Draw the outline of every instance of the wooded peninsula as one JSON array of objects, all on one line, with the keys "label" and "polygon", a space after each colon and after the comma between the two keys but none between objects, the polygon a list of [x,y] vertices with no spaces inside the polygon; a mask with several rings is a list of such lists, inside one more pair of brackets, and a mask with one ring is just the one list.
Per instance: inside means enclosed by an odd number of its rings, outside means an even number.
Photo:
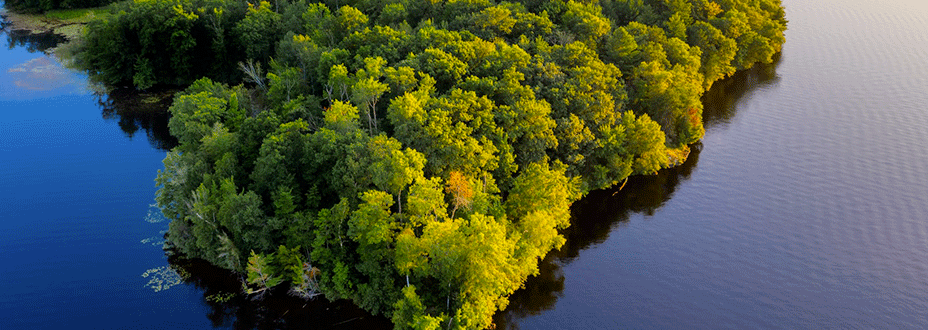
[{"label": "wooded peninsula", "polygon": [[[108,86],[132,86],[142,90],[164,85],[188,86],[174,97],[169,127],[180,144],[169,152],[157,177],[157,203],[171,223],[166,237],[172,250],[240,273],[248,294],[260,295],[277,286],[288,285],[292,294],[307,298],[348,299],[372,313],[389,316],[397,329],[479,329],[491,327],[493,313],[507,307],[507,298],[538,270],[539,259],[566,242],[558,231],[570,225],[570,204],[588,192],[621,184],[629,175],[650,174],[684,161],[690,145],[704,137],[700,97],[714,82],[759,63],[769,63],[782,46],[787,22],[780,0],[538,0],[517,1],[471,0],[354,0],[250,2],[243,0],[137,0],[110,4],[110,14],[90,23],[74,46],[74,64]],[[84,4],[75,0],[7,0],[10,6],[41,11]]]}]

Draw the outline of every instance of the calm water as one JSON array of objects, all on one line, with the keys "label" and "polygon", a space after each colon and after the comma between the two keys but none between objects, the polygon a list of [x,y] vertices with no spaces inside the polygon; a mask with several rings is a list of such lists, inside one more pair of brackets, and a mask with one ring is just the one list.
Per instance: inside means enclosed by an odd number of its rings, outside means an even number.
[{"label": "calm water", "polygon": [[[509,309],[495,317],[499,328],[541,329],[546,328],[928,328],[928,142],[928,7],[923,1],[899,0],[888,4],[877,0],[812,1],[784,0],[790,22],[785,49],[775,65],[759,67],[717,84],[706,97],[707,136],[685,165],[651,177],[633,178],[622,192],[598,191],[577,203],[567,245],[542,263],[542,273],[514,295]],[[0,329],[85,327],[102,328],[164,329],[314,327],[367,328],[384,323],[345,304],[308,303],[284,298],[258,303],[237,296],[224,304],[207,298],[237,290],[235,279],[202,264],[167,259],[160,246],[167,224],[153,204],[155,174],[173,140],[165,133],[164,116],[136,109],[156,106],[129,95],[94,96],[82,76],[61,68],[54,60],[34,51],[46,47],[47,40],[23,41],[4,31],[0,41],[0,91],[0,265]]]},{"label": "calm water", "polygon": [[[161,232],[167,229],[167,223],[156,208],[151,207],[155,190],[152,175],[160,168],[165,152],[154,148],[144,136],[130,138],[117,126],[119,119],[102,119],[99,99],[88,90],[84,77],[62,68],[55,60],[40,53],[28,52],[37,45],[21,39],[14,41],[5,33],[0,35],[4,47],[0,51],[0,211],[0,294],[0,329],[67,328],[92,326],[98,328],[163,328],[177,322],[165,315],[176,315],[190,328],[208,327],[211,323],[205,316],[209,309],[202,304],[202,294],[193,286],[171,286],[177,283],[177,275],[169,270],[161,245]],[[171,288],[155,293],[156,288]]]},{"label": "calm water", "polygon": [[654,178],[642,179],[615,196],[605,192],[584,200],[575,210],[576,223],[564,252],[550,259],[544,274],[517,297],[517,309],[498,314],[499,324],[526,329],[667,328],[928,328],[928,77],[928,4],[921,0],[893,1],[860,0],[824,1],[784,0],[789,24],[786,44],[778,64],[743,74],[717,87],[705,98],[707,133],[697,160]]}]

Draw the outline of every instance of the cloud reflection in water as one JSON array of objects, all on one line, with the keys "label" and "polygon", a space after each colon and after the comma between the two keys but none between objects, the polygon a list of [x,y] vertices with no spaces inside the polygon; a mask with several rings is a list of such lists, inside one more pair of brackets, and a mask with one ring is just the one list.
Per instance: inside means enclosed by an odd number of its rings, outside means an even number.
[{"label": "cloud reflection in water", "polygon": [[27,61],[17,66],[11,68],[7,71],[10,75],[13,81],[14,85],[22,89],[34,91],[50,91],[69,87],[73,88],[75,92],[84,90],[81,81],[77,78],[73,72],[61,66],[57,61],[46,56],[42,56]]}]

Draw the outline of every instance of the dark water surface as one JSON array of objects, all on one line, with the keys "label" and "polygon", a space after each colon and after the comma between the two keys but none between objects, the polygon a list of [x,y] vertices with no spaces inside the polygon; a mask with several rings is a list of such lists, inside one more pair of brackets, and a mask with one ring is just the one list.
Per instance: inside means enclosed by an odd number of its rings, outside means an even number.
[{"label": "dark water surface", "polygon": [[[707,135],[684,165],[653,176],[632,178],[623,191],[599,191],[576,203],[566,246],[542,262],[542,272],[512,297],[509,309],[496,315],[497,328],[546,329],[695,328],[928,328],[928,4],[920,0],[877,1],[873,0],[784,0],[789,26],[785,48],[775,64],[758,67],[715,85],[705,98]],[[371,317],[347,304],[306,303],[285,297],[258,303],[239,296],[217,302],[238,289],[236,279],[212,267],[188,261],[168,260],[160,246],[167,223],[153,205],[154,177],[173,139],[166,133],[164,110],[158,110],[157,92],[144,95],[94,94],[83,76],[64,69],[54,59],[33,51],[49,48],[49,41],[4,31],[0,38],[0,202],[0,329],[65,328],[135,329],[272,328],[334,328],[357,329],[384,327],[384,319]]]}]

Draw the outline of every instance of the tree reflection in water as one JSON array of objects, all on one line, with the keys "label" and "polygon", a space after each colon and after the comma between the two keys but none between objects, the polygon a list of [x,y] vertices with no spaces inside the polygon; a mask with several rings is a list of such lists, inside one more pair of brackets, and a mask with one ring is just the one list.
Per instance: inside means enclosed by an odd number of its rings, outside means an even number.
[{"label": "tree reflection in water", "polygon": [[31,53],[40,52],[44,52],[49,49],[56,47],[61,43],[67,41],[63,36],[49,32],[39,33],[35,33],[25,30],[12,29],[8,22],[0,23],[0,29],[7,37],[7,44],[10,49],[21,47],[25,48]]},{"label": "tree reflection in water", "polygon": [[[680,166],[660,171],[657,175],[631,177],[622,190],[615,189],[594,191],[572,205],[571,225],[564,233],[567,240],[562,249],[550,252],[539,266],[540,274],[527,280],[523,289],[516,291],[510,298],[510,303],[506,310],[497,313],[493,318],[497,329],[519,329],[518,320],[552,309],[563,291],[565,278],[561,267],[570,263],[578,256],[580,251],[605,241],[614,230],[627,224],[631,214],[639,213],[652,215],[670,199],[680,183],[688,179],[696,168],[702,144],[695,144],[686,162]],[[776,68],[782,56],[777,53],[772,64],[759,65],[716,83],[702,98],[704,106],[703,118],[707,131],[724,126],[734,118],[738,101],[749,92],[777,82]]]},{"label": "tree reflection in water", "polygon": [[707,132],[727,125],[736,114],[736,103],[747,93],[776,83],[779,78],[776,74],[775,68],[781,61],[781,54],[776,54],[773,59],[773,63],[756,65],[751,69],[739,72],[731,77],[715,83],[710,90],[703,95],[702,102],[704,106],[703,115],[703,121]]},{"label": "tree reflection in water", "polygon": [[559,250],[552,251],[539,266],[540,272],[538,276],[530,277],[523,288],[515,292],[510,298],[510,304],[506,310],[495,314],[494,321],[497,329],[518,329],[518,320],[553,308],[564,287],[564,277],[561,267],[570,263],[578,256],[580,251],[605,241],[613,230],[629,222],[629,215],[633,213],[642,213],[651,215],[671,198],[677,186],[690,177],[698,162],[701,145],[697,144],[692,146],[692,151],[686,162],[679,166],[661,171],[655,176],[632,176],[622,190],[614,189],[594,191],[572,205],[572,218],[571,226],[563,232],[567,240],[564,246]]},{"label": "tree reflection in water", "polygon": [[313,300],[305,300],[287,295],[285,286],[279,286],[277,290],[261,299],[253,299],[242,293],[241,281],[235,274],[198,259],[184,259],[174,255],[167,260],[184,279],[184,283],[191,284],[203,291],[204,303],[211,308],[207,316],[216,328],[253,329],[392,329],[392,325],[387,318],[373,315],[357,307],[349,301],[345,300],[330,302],[320,297]]},{"label": "tree reflection in water", "polygon": [[[176,89],[156,89],[149,91],[139,92],[131,88],[120,88],[107,92],[94,92],[102,109],[102,117],[107,120],[117,120],[120,127],[127,137],[132,138],[140,129],[144,130],[149,141],[153,147],[163,150],[168,150],[177,145],[177,140],[169,134],[168,126],[169,114],[168,110],[170,106]],[[25,30],[13,29],[9,22],[0,22],[0,34],[6,35],[7,44],[10,49],[24,47],[30,52],[44,52],[57,46],[67,40],[63,36],[49,32],[35,33]]]},{"label": "tree reflection in water", "polygon": [[170,116],[168,111],[176,89],[165,89],[140,92],[130,88],[121,88],[113,90],[108,93],[96,92],[98,102],[102,109],[102,117],[107,120],[117,120],[119,126],[128,138],[132,138],[139,130],[143,129],[151,145],[155,148],[163,150],[169,150],[178,144],[177,140],[169,133],[168,124]]}]

